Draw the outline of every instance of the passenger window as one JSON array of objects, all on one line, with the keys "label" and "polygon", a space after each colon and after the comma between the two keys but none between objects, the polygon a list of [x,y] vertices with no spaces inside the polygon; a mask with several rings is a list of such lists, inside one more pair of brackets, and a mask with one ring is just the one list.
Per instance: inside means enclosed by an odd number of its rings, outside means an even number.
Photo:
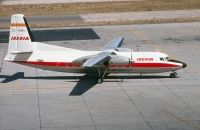
[{"label": "passenger window", "polygon": [[164,58],[160,58],[160,61],[164,61]]}]

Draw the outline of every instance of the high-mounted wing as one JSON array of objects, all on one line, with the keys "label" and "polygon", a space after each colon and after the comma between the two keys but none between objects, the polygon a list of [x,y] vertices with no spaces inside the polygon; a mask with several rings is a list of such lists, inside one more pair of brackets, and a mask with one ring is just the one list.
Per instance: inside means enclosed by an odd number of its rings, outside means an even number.
[{"label": "high-mounted wing", "polygon": [[[85,67],[93,67],[93,66],[102,64],[106,62],[109,62],[111,60],[112,56],[112,55],[117,48],[120,47],[123,42],[124,38],[122,37],[118,37],[120,38],[116,38],[112,40],[112,41],[105,45],[101,52],[95,56],[91,58],[90,58],[84,62],[82,66]],[[114,51],[109,51],[112,50]]]},{"label": "high-mounted wing", "polygon": [[93,66],[107,62],[109,62],[111,58],[110,54],[112,53],[110,52],[102,52],[96,55],[96,56],[85,61],[82,66],[85,67],[93,67]]},{"label": "high-mounted wing", "polygon": [[122,44],[124,39],[123,37],[118,37],[120,38],[116,38],[111,41],[107,44],[106,44],[102,50],[106,50],[113,49],[113,50],[119,48],[117,47],[121,47]]}]

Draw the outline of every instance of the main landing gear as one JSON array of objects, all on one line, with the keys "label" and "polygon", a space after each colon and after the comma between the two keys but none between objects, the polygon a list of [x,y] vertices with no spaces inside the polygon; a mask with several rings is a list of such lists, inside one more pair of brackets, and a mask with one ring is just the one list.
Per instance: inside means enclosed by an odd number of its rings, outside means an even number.
[{"label": "main landing gear", "polygon": [[101,75],[101,71],[100,68],[97,68],[98,72],[98,77],[96,81],[99,85],[100,84],[103,82],[105,76],[109,74],[108,72],[107,74],[108,68],[108,66],[105,66],[104,71]]},{"label": "main landing gear", "polygon": [[176,72],[172,72],[170,75],[170,78],[176,78],[177,74]]},{"label": "main landing gear", "polygon": [[97,83],[100,84],[103,82],[103,78],[97,78]]}]

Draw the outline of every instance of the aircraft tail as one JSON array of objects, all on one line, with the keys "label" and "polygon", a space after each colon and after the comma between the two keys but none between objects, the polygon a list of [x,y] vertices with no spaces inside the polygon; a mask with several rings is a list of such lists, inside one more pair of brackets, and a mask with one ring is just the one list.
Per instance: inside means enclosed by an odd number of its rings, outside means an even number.
[{"label": "aircraft tail", "polygon": [[28,53],[33,52],[33,44],[32,46],[33,37],[27,22],[24,15],[22,14],[15,14],[11,16],[11,18],[10,33],[9,40],[8,53],[14,53],[12,54],[23,53]]}]

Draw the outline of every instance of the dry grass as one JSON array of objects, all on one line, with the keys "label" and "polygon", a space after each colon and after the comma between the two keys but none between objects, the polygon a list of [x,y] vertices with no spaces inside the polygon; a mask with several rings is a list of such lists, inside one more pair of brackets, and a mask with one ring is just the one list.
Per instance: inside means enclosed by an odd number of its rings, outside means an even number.
[{"label": "dry grass", "polygon": [[121,12],[140,11],[144,11],[165,10],[175,10],[196,9],[200,9],[200,0],[147,0],[145,1],[140,1],[120,2],[111,2],[91,3],[81,3],[61,4],[52,4],[44,5],[46,4],[34,5],[0,5],[0,16],[9,16],[15,13],[22,13],[28,16],[33,15],[42,15],[63,14],[73,14],[88,13],[109,12]]}]

